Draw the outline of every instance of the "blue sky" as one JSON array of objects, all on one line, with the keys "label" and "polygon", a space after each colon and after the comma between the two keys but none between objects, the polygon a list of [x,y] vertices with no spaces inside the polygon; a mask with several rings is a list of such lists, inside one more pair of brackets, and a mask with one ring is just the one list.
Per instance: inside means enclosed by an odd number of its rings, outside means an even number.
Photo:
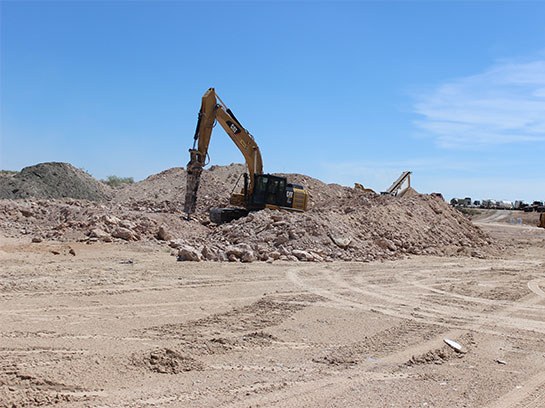
[{"label": "blue sky", "polygon": [[[266,172],[296,172],[345,185],[357,182],[383,192],[404,169],[413,171],[412,184],[419,192],[442,192],[447,198],[469,196],[475,199],[545,199],[545,2],[504,1],[456,2],[340,2],[286,1],[272,2],[98,1],[1,1],[0,168],[16,170],[44,161],[66,161],[102,179],[110,175],[131,176],[138,180],[173,166],[186,166],[201,96],[212,86],[257,140],[262,151]],[[210,150],[211,164],[227,164],[244,160],[232,142],[219,127],[214,132]]]}]

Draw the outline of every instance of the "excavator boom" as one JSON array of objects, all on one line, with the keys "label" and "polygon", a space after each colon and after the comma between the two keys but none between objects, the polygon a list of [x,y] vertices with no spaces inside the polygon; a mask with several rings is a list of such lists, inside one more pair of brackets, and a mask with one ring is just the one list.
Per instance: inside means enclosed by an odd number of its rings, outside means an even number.
[{"label": "excavator boom", "polygon": [[206,162],[213,127],[217,121],[222,127],[242,153],[245,159],[249,174],[248,193],[252,193],[255,182],[255,174],[261,174],[263,170],[262,157],[259,148],[251,134],[243,127],[231,111],[223,102],[215,92],[214,88],[209,88],[203,95],[196,128],[193,147],[190,151],[190,160],[187,165],[187,181],[184,211],[188,215],[195,212],[197,195],[201,174]]}]

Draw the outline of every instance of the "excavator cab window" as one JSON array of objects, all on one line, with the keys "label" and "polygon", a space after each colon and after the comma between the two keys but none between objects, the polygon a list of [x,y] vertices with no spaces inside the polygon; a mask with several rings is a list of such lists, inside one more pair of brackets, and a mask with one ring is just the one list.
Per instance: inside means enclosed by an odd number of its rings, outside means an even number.
[{"label": "excavator cab window", "polygon": [[282,177],[267,175],[256,175],[255,180],[255,185],[252,198],[251,196],[251,206],[255,208],[264,208],[266,204],[270,204],[278,206],[285,206],[285,201],[286,179]]},{"label": "excavator cab window", "polygon": [[267,190],[269,178],[267,176],[259,175],[255,175],[255,185],[252,196],[249,201],[249,206],[256,208],[265,208]]},{"label": "excavator cab window", "polygon": [[257,183],[255,190],[260,192],[264,192],[267,191],[268,179],[267,177],[262,176],[257,178]]},{"label": "excavator cab window", "polygon": [[275,177],[269,180],[267,190],[266,203],[281,206],[285,205],[284,204],[285,180]]}]

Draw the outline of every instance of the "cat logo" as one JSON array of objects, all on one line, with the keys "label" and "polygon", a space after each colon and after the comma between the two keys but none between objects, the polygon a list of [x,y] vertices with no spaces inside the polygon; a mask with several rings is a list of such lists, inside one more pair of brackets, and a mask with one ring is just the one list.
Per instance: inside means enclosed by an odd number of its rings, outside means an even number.
[{"label": "cat logo", "polygon": [[236,124],[230,121],[226,121],[226,122],[229,127],[233,132],[233,133],[237,134],[241,132],[241,131],[236,125]]}]

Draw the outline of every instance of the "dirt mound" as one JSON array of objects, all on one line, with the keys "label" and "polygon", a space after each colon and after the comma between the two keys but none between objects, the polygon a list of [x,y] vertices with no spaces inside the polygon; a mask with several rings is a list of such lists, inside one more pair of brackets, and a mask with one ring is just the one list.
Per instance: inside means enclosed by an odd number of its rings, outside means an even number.
[{"label": "dirt mound", "polygon": [[[496,248],[485,234],[460,213],[438,198],[420,194],[412,189],[402,196],[394,197],[323,182],[308,176],[297,174],[285,174],[290,182],[303,185],[310,193],[310,209],[304,213],[269,210],[255,212],[244,218],[219,226],[208,222],[209,207],[228,206],[230,192],[241,187],[240,178],[246,167],[237,163],[227,166],[214,166],[203,172],[199,192],[196,212],[189,222],[184,220],[182,211],[185,194],[186,172],[181,168],[170,169],[118,190],[110,202],[93,202],[70,199],[58,200],[0,200],[0,229],[6,236],[30,235],[36,242],[42,239],[98,241],[152,241],[168,245],[178,251],[178,259],[196,261],[202,260],[251,262],[257,260],[272,262],[276,260],[317,262],[337,260],[354,261],[368,261],[399,258],[410,254],[459,255],[483,257],[496,252]],[[47,164],[25,169],[26,192],[38,184],[44,189],[52,184],[41,181],[60,179],[65,182],[51,188],[54,193],[69,185],[74,189],[66,193],[73,195],[85,189],[77,187],[80,180],[88,182],[85,186],[96,186],[99,182],[71,166],[62,164]],[[56,178],[48,174],[56,173]]]},{"label": "dirt mound", "polygon": [[[113,199],[113,203],[118,203],[136,210],[159,209],[163,211],[172,212],[183,210],[185,197],[186,181],[186,171],[182,168],[172,168],[151,176],[140,182],[129,185],[118,191]],[[241,164],[232,164],[228,166],[212,166],[203,172],[201,177],[197,203],[197,213],[208,213],[209,207],[220,206],[228,206],[230,193],[236,185],[237,181],[246,170],[245,166]],[[243,188],[240,182],[238,189]]]},{"label": "dirt mound", "polygon": [[408,187],[397,194],[397,197],[412,197],[419,194],[416,190],[411,187]]},{"label": "dirt mound", "polygon": [[177,374],[183,372],[198,370],[202,370],[204,367],[202,363],[188,356],[186,356],[175,350],[165,348],[151,351],[152,352],[146,354],[142,359],[138,359],[137,356],[133,356],[133,362],[137,365],[142,365],[150,371],[165,374]]},{"label": "dirt mound", "polygon": [[51,162],[49,163],[43,163],[24,168],[18,173],[14,175],[0,177],[0,199],[41,198],[51,199],[60,198],[69,198],[82,199],[94,201],[101,201],[106,200],[112,196],[112,190],[105,184],[95,179],[90,175],[84,171],[76,168],[70,164],[66,163]]}]

